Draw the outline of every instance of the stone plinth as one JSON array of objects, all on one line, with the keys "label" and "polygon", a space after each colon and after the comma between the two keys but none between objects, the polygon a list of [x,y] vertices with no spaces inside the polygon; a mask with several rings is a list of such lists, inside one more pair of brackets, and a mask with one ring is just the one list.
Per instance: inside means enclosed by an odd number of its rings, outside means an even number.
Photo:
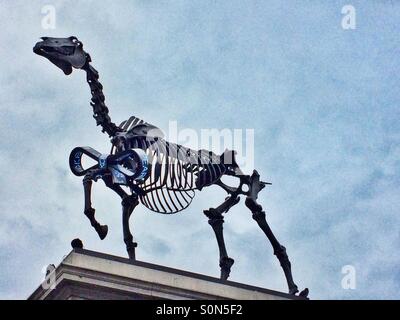
[{"label": "stone plinth", "polygon": [[54,286],[49,285],[48,281],[45,286],[39,286],[28,299],[33,300],[88,299],[92,300],[107,299],[127,299],[131,300],[154,299],[203,299],[264,300],[301,299],[296,297],[283,293],[230,281],[222,281],[216,278],[148,263],[137,261],[82,249],[73,249],[49,277],[53,282]]}]

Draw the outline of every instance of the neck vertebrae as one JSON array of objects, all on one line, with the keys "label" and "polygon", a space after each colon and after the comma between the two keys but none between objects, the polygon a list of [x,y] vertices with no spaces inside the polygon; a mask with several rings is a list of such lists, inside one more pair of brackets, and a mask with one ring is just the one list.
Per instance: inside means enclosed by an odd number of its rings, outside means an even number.
[{"label": "neck vertebrae", "polygon": [[90,87],[91,93],[92,94],[91,103],[90,103],[93,108],[93,116],[95,119],[98,126],[99,124],[102,128],[102,132],[106,132],[110,137],[114,137],[121,129],[117,125],[111,121],[109,114],[109,110],[105,104],[105,97],[103,93],[103,88],[102,84],[98,81],[99,77],[98,71],[92,66],[88,62],[83,68],[87,74],[87,81]]}]

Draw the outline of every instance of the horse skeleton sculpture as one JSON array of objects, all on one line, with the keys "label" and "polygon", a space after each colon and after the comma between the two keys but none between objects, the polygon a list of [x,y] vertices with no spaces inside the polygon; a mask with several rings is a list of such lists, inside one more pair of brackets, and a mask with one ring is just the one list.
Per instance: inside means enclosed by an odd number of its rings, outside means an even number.
[{"label": "horse skeleton sculpture", "polygon": [[[91,103],[96,121],[109,136],[112,144],[110,155],[104,155],[89,147],[77,147],[70,154],[70,168],[75,175],[84,176],[83,180],[85,203],[84,212],[101,239],[106,238],[108,227],[99,223],[95,217],[95,211],[91,203],[91,193],[92,181],[103,180],[108,187],[116,192],[122,198],[122,213],[124,242],[130,259],[135,259],[135,249],[137,245],[133,240],[129,225],[129,218],[139,202],[153,211],[165,214],[175,213],[188,207],[194,197],[195,191],[215,184],[227,192],[228,196],[220,206],[203,211],[217,238],[220,257],[221,279],[226,280],[229,276],[234,260],[228,256],[224,241],[223,232],[224,213],[239,202],[241,194],[246,196],[245,205],[251,210],[253,218],[268,238],[285,274],[290,294],[296,294],[298,289],[292,278],[291,267],[285,247],[280,244],[267,224],[264,211],[257,201],[258,193],[268,184],[261,181],[258,173],[254,170],[251,176],[243,174],[235,160],[235,152],[227,150],[220,156],[204,150],[197,151],[163,140],[163,134],[158,128],[133,116],[119,126],[111,121],[97,70],[90,63],[92,58],[83,49],[83,45],[76,37],[62,38],[43,37],[33,49],[35,53],[46,58],[68,75],[72,73],[73,68],[85,70],[92,97]],[[239,185],[235,187],[228,186],[220,180],[223,175],[239,178]],[[97,164],[87,169],[83,168],[81,161],[83,154],[97,161]],[[308,291],[306,288],[300,295],[306,296]],[[130,192],[121,187],[126,186]]]}]

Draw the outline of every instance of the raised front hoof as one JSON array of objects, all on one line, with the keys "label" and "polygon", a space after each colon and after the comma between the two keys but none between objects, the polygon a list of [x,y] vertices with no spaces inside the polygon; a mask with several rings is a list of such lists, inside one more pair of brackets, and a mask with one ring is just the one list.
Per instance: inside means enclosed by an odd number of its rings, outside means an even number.
[{"label": "raised front hoof", "polygon": [[101,240],[104,240],[106,237],[108,233],[108,226],[106,225],[100,225],[96,230]]},{"label": "raised front hoof", "polygon": [[234,264],[234,259],[227,257],[220,259],[220,264],[221,272],[220,279],[223,280],[227,280],[229,277],[232,265]]}]

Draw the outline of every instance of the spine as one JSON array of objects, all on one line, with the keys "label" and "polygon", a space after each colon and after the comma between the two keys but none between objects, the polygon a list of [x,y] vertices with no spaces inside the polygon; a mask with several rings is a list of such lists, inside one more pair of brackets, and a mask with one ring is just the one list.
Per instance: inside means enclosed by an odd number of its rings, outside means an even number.
[{"label": "spine", "polygon": [[109,111],[105,103],[105,97],[103,93],[103,88],[102,84],[98,81],[99,77],[98,71],[88,63],[82,68],[86,71],[87,77],[87,81],[90,87],[92,98],[90,103],[93,109],[93,116],[95,119],[97,125],[102,127],[102,133],[106,132],[110,137],[114,137],[118,131],[122,131],[116,124],[112,122],[109,115]]}]

